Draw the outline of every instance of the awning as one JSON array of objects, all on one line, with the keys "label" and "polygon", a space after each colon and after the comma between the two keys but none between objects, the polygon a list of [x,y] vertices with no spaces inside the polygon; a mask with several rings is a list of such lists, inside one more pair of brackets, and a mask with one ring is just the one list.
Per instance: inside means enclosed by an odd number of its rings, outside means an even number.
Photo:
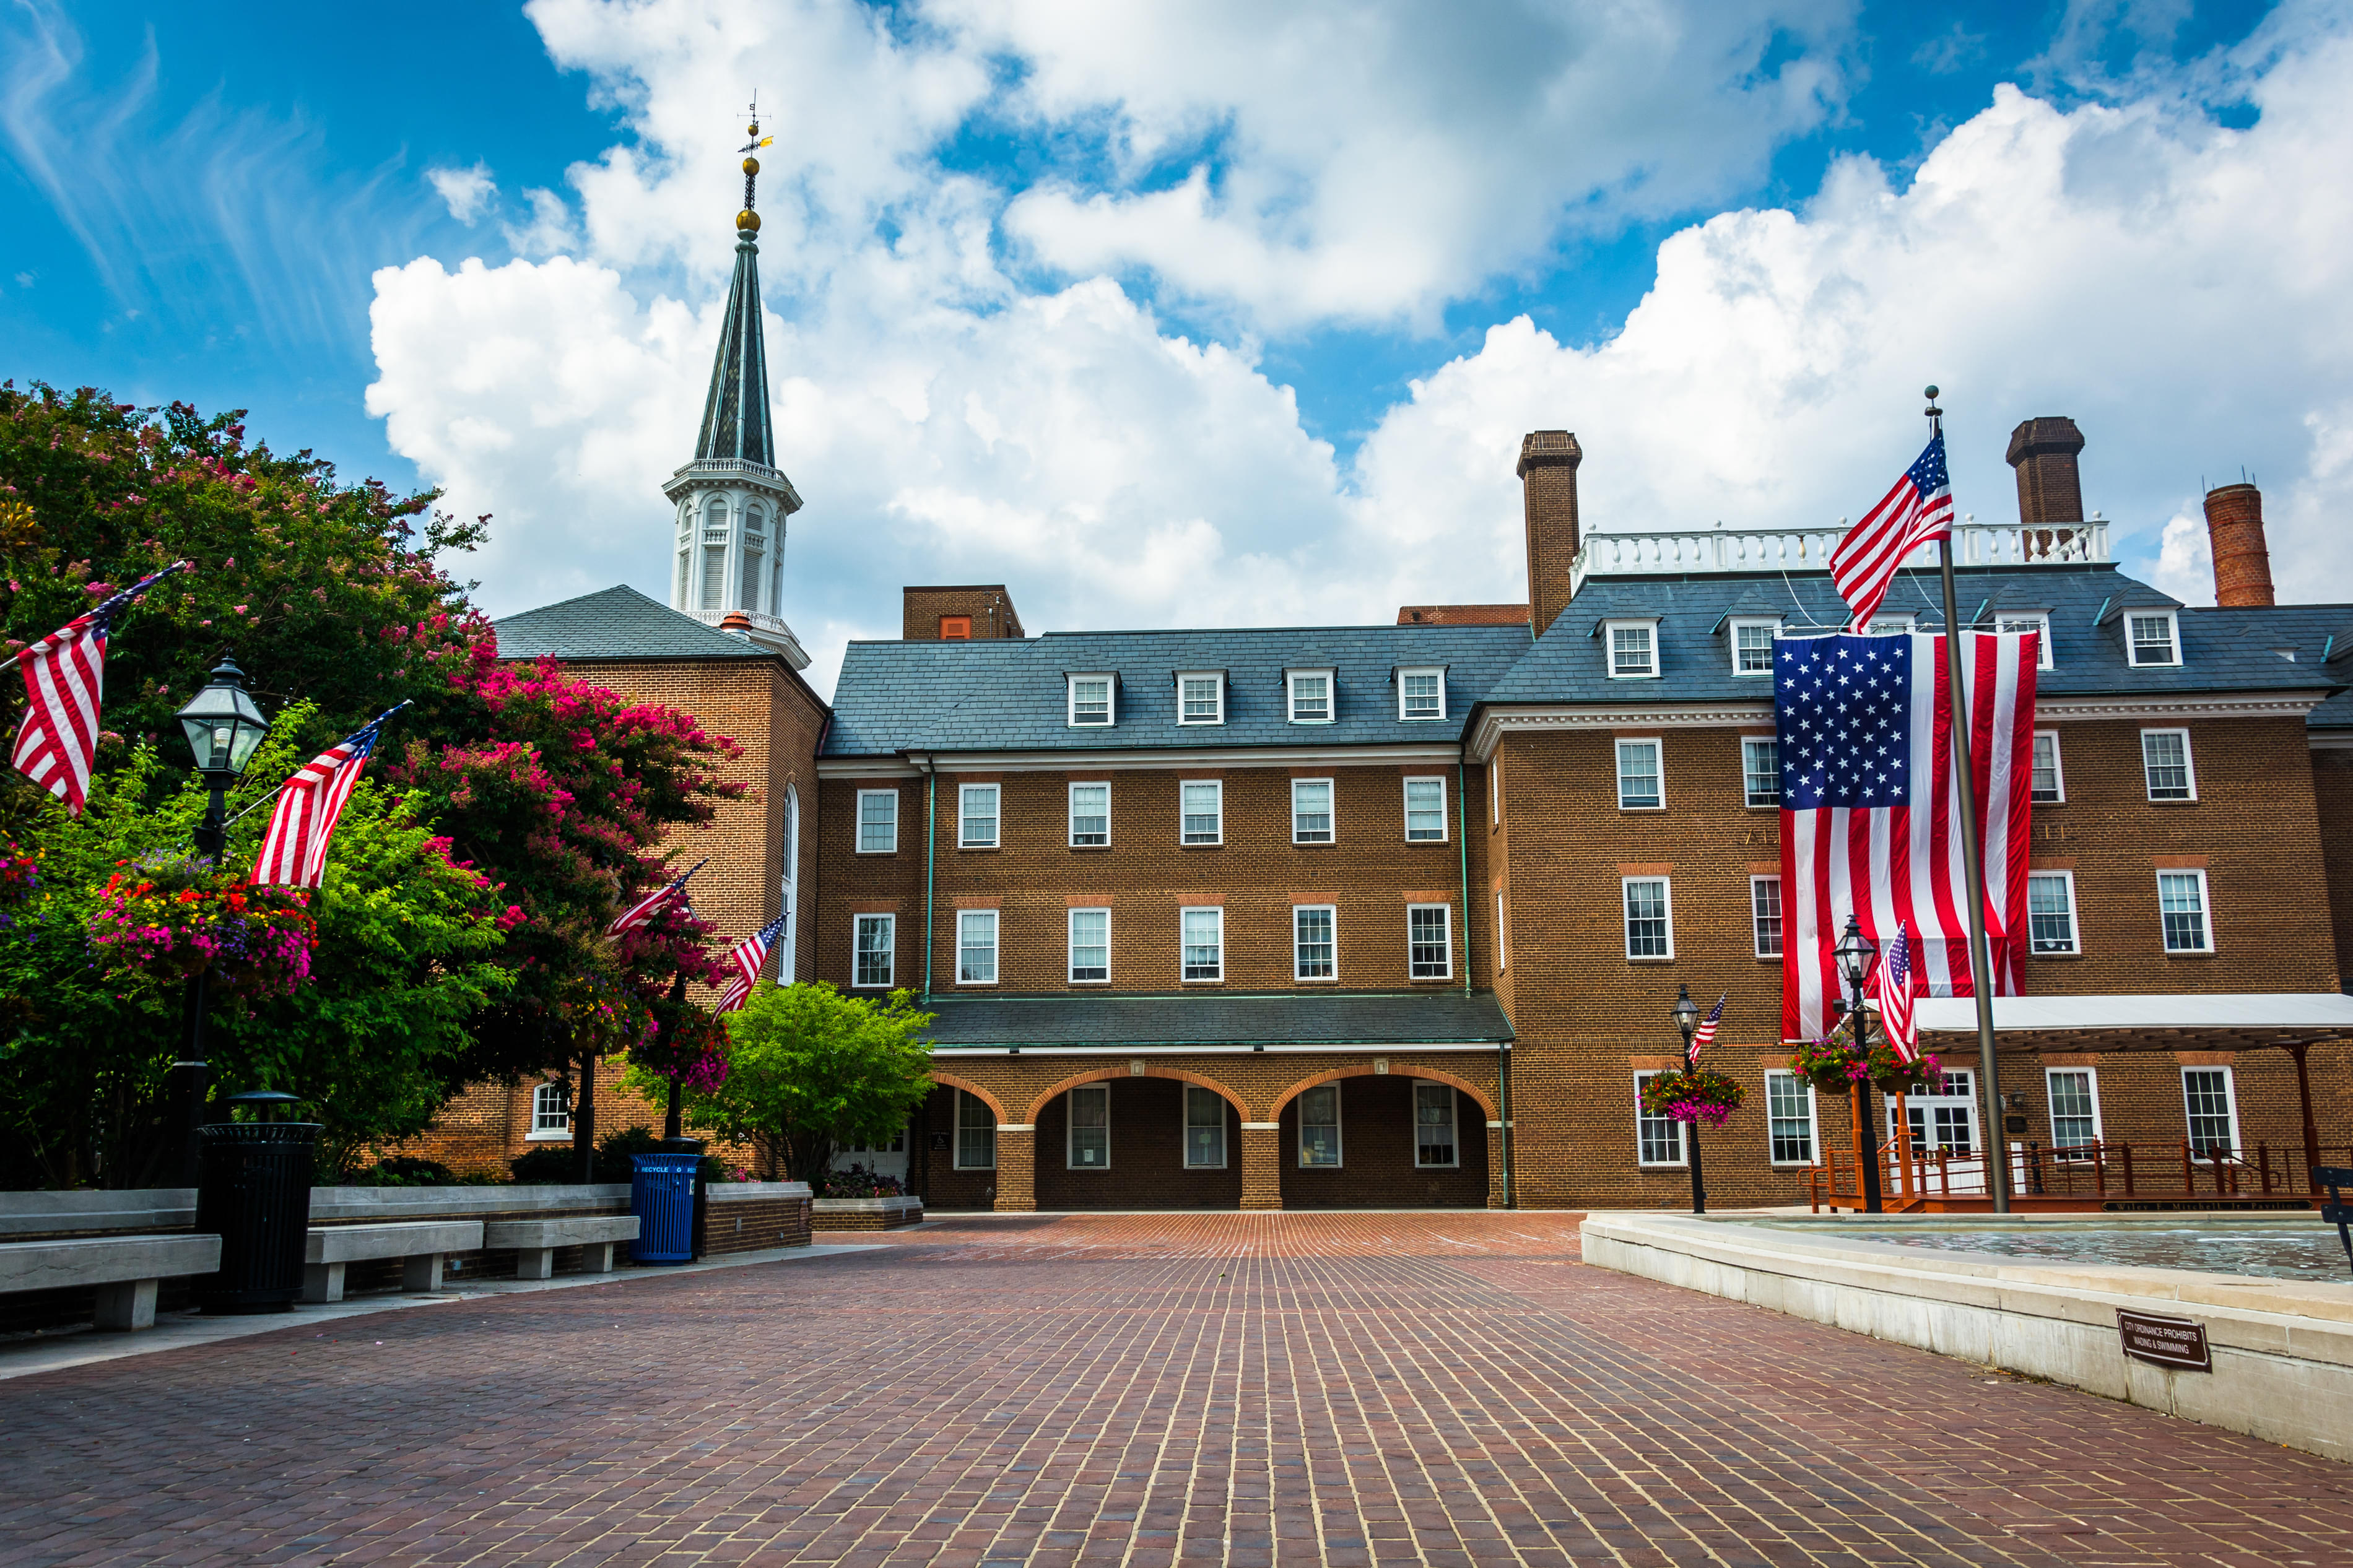
[{"label": "awning", "polygon": [[[2027,1037],[2017,1042],[2043,1049],[2204,1047],[2210,1048],[2263,1048],[2298,1045],[2316,1039],[2353,1035],[2353,997],[2338,993],[2281,993],[1997,997],[1992,1001],[1996,1034]],[[1916,1005],[1917,1026],[1925,1033],[1974,1035],[1977,1026],[1976,1001],[1968,997],[1921,998]]]},{"label": "awning", "polygon": [[1511,1025],[1491,992],[1377,994],[1053,994],[934,996],[923,1007],[937,1015],[927,1037],[934,1049],[1253,1050],[1335,1049],[1361,1047],[1494,1049],[1514,1037]]}]

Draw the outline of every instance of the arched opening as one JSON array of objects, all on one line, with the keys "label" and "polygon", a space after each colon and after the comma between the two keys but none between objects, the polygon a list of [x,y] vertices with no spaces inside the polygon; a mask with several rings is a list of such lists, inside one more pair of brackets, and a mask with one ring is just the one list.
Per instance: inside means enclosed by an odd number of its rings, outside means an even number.
[{"label": "arched opening", "polygon": [[753,613],[765,612],[762,591],[767,577],[765,560],[765,512],[761,507],[754,506],[747,510],[745,521],[743,581],[737,589],[741,606]]},{"label": "arched opening", "polygon": [[1040,1210],[1239,1209],[1241,1196],[1241,1124],[1246,1111],[1236,1091],[1205,1075],[1147,1065],[1141,1073],[1130,1065],[1077,1074],[1050,1088],[1033,1103],[1036,1202]]},{"label": "arched opening", "polygon": [[1484,1207],[1488,1198],[1487,1110],[1481,1095],[1453,1077],[1418,1076],[1413,1069],[1380,1073],[1363,1069],[1323,1075],[1294,1086],[1278,1111],[1278,1165],[1283,1209]]},{"label": "arched opening", "polygon": [[714,497],[706,505],[703,516],[702,562],[698,606],[702,611],[713,612],[721,610],[726,584],[726,532],[728,514],[725,500]]},{"label": "arched opening", "polygon": [[923,1195],[927,1209],[989,1209],[997,1191],[999,1151],[997,1130],[1000,1123],[1010,1121],[998,1097],[966,1078],[934,1069],[932,1093],[915,1112],[908,1147],[908,1190]]}]

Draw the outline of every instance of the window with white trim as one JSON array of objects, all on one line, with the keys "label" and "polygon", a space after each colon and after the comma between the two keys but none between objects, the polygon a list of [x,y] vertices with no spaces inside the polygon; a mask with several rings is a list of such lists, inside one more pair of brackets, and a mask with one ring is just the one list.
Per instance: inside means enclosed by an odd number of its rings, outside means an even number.
[{"label": "window with white trim", "polygon": [[1225,680],[1222,671],[1182,671],[1176,676],[1178,702],[1178,724],[1183,725],[1219,725],[1224,722],[1223,702]]},{"label": "window with white trim", "polygon": [[533,1087],[531,1126],[526,1135],[527,1141],[557,1141],[570,1139],[573,1133],[569,1089],[567,1085],[556,1082],[543,1082]]},{"label": "window with white trim", "polygon": [[2158,875],[2164,947],[2168,953],[2199,953],[2215,951],[2209,917],[2207,877],[2203,869],[2160,870]]},{"label": "window with white trim", "polygon": [[2054,731],[2037,731],[2033,735],[2031,759],[2031,800],[2035,804],[2061,804],[2065,800],[2063,774],[2058,733]]},{"label": "window with white trim", "polygon": [[1109,1168],[1108,1121],[1108,1082],[1076,1086],[1066,1092],[1066,1166],[1072,1170],[1102,1170]]},{"label": "window with white trim", "polygon": [[1657,622],[1653,620],[1604,622],[1603,630],[1609,658],[1608,673],[1610,679],[1652,679],[1660,673],[1657,653]]},{"label": "window with white trim", "polygon": [[1207,780],[1180,782],[1180,842],[1187,846],[1214,846],[1222,844],[1222,781]]},{"label": "window with white trim", "polygon": [[1445,671],[1443,668],[1399,668],[1398,678],[1400,721],[1438,721],[1446,718]]},{"label": "window with white trim", "polygon": [[1451,906],[1442,904],[1415,904],[1408,906],[1409,979],[1418,980],[1443,980],[1451,978]]},{"label": "window with white trim", "polygon": [[854,915],[854,945],[852,987],[888,989],[893,983],[895,962],[895,913],[870,913]]},{"label": "window with white trim", "polygon": [[968,1091],[957,1089],[954,1166],[959,1170],[984,1170],[996,1168],[996,1117],[987,1102]]},{"label": "window with white trim", "polygon": [[1752,809],[1778,806],[1780,797],[1778,737],[1747,737],[1741,741],[1745,805]]},{"label": "window with white trim", "polygon": [[1670,1117],[1651,1115],[1642,1106],[1642,1092],[1649,1080],[1660,1075],[1657,1071],[1638,1071],[1633,1075],[1635,1112],[1639,1164],[1644,1166],[1679,1166],[1684,1163],[1683,1124]]},{"label": "window with white trim", "polygon": [[1227,1164],[1228,1104],[1215,1090],[1188,1083],[1185,1089],[1185,1166],[1188,1169],[1223,1169]]},{"label": "window with white trim", "polygon": [[2030,952],[2037,955],[2073,955],[2080,951],[2071,871],[2031,872],[2027,879]]},{"label": "window with white trim", "polygon": [[1285,672],[1289,721],[1295,723],[1325,723],[1333,721],[1335,716],[1334,671],[1327,669],[1318,670],[1296,670]]},{"label": "window with white trim", "polygon": [[1816,1144],[1817,1121],[1815,1096],[1811,1085],[1793,1072],[1769,1068],[1766,1074],[1769,1162],[1775,1165],[1812,1164]]},{"label": "window with white trim", "polygon": [[1618,802],[1620,810],[1663,810],[1662,742],[1656,739],[1632,740],[1620,739],[1616,742]]},{"label": "window with white trim", "polygon": [[859,823],[858,852],[861,854],[885,854],[896,852],[899,793],[896,789],[879,790],[860,790],[857,795]]},{"label": "window with white trim", "polygon": [[1071,784],[1069,787],[1069,841],[1072,847],[1106,847],[1109,842],[1109,804],[1110,784],[1103,783]]},{"label": "window with white trim", "polygon": [[1499,972],[1508,967],[1506,921],[1505,917],[1506,908],[1504,892],[1499,889],[1495,894],[1496,911],[1495,918],[1496,966]]},{"label": "window with white trim", "polygon": [[1774,643],[1781,624],[1777,618],[1735,618],[1728,625],[1733,675],[1769,677],[1773,674]]},{"label": "window with white trim", "polygon": [[1418,1079],[1413,1086],[1416,1140],[1415,1165],[1419,1170],[1459,1167],[1456,1092],[1451,1085]]},{"label": "window with white trim", "polygon": [[1752,937],[1755,955],[1759,958],[1778,958],[1783,955],[1783,912],[1781,879],[1777,875],[1755,875],[1750,878]]},{"label": "window with white trim", "polygon": [[2038,668],[2048,669],[2054,668],[2054,657],[2051,635],[2049,614],[2042,612],[2013,612],[1998,615],[1996,622],[1997,632],[2003,634],[2036,633],[2039,637]]},{"label": "window with white trim", "polygon": [[1115,725],[1115,702],[1116,677],[1107,673],[1073,674],[1068,677],[1068,723],[1072,727],[1110,727]]},{"label": "window with white trim", "polygon": [[1330,981],[1336,978],[1335,907],[1328,905],[1293,906],[1294,979],[1300,981]]},{"label": "window with white trim", "polygon": [[1327,779],[1293,779],[1291,783],[1293,826],[1293,843],[1297,844],[1327,844],[1335,842],[1334,798],[1334,781]]},{"label": "window with white trim", "polygon": [[2062,1157],[2089,1158],[2089,1146],[2101,1141],[2101,1128],[2095,1074],[2093,1068],[2046,1068],[2047,1100],[2053,1149]]},{"label": "window with white trim", "polygon": [[1340,1085],[1337,1081],[1305,1089],[1298,1096],[1299,1118],[1298,1165],[1302,1168],[1338,1168],[1343,1164]]},{"label": "window with white trim", "polygon": [[1913,631],[1915,618],[1906,612],[1875,615],[1865,628],[1864,635],[1877,637],[1907,634]]},{"label": "window with white trim", "polygon": [[1446,810],[1446,782],[1442,776],[1410,776],[1404,779],[1404,813],[1405,837],[1409,841],[1443,841],[1447,838]]},{"label": "window with white trim", "polygon": [[1500,826],[1500,787],[1502,751],[1500,745],[1486,765],[1490,788],[1491,826]]},{"label": "window with white trim", "polygon": [[1215,982],[1222,980],[1222,907],[1186,908],[1180,911],[1182,976],[1184,982]]},{"label": "window with white trim", "polygon": [[1111,911],[1108,908],[1080,908],[1068,910],[1068,976],[1071,984],[1103,984],[1109,981],[1109,958]]},{"label": "window with white trim", "polygon": [[2130,612],[2126,614],[2128,662],[2133,667],[2168,667],[2181,664],[2177,616],[2173,610]]},{"label": "window with white trim", "polygon": [[995,910],[967,910],[958,911],[958,963],[957,976],[959,984],[994,984],[997,982],[998,911]]},{"label": "window with white trim", "polygon": [[2188,1138],[2195,1156],[2210,1157],[2212,1151],[2236,1152],[2239,1143],[2232,1068],[2219,1067],[2182,1068],[2182,1076]]},{"label": "window with white trim", "polygon": [[2185,729],[2143,730],[2140,734],[2147,800],[2152,802],[2189,801],[2196,800],[2196,784],[2189,731]]},{"label": "window with white trim", "polygon": [[999,846],[999,817],[1000,786],[993,784],[960,785],[958,816],[959,828],[958,846],[962,848],[994,848]]},{"label": "window with white trim", "polygon": [[1672,958],[1671,889],[1668,879],[1653,877],[1629,877],[1621,879],[1625,924],[1626,954],[1629,959]]}]

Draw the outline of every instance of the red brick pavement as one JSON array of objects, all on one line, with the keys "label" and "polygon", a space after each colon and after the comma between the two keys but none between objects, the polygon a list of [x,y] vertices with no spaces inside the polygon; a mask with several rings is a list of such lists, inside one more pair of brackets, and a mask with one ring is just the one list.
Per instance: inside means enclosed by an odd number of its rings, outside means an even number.
[{"label": "red brick pavement", "polygon": [[938,1220],[861,1254],[441,1305],[77,1368],[10,1383],[0,1404],[0,1564],[123,1563],[1008,1565],[1626,1563],[2353,1564],[2353,1468],[2132,1408],[1577,1264],[1573,1215],[1473,1213],[1436,1215],[1275,1214]]}]

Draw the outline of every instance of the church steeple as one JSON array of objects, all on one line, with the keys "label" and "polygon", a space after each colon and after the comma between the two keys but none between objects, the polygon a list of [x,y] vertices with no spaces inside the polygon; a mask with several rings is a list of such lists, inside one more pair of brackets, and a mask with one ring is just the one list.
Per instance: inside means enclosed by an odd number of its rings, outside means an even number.
[{"label": "church steeple", "polygon": [[671,607],[780,653],[798,669],[808,658],[780,616],[786,520],[803,501],[776,461],[757,273],[756,151],[774,140],[760,136],[755,107],[744,152],[744,197],[738,218],[735,264],[694,455],[663,487],[678,510]]}]

